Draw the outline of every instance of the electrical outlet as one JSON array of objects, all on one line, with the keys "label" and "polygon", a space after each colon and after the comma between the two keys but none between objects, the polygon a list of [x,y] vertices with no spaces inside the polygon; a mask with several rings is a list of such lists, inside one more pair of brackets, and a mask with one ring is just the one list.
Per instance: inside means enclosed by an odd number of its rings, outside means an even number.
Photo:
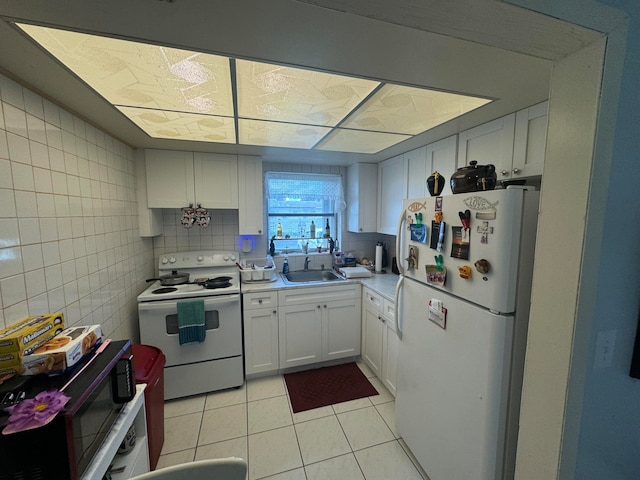
[{"label": "electrical outlet", "polygon": [[612,363],[616,337],[617,330],[607,330],[598,332],[596,340],[596,346],[594,364],[594,369],[605,368],[611,367]]}]

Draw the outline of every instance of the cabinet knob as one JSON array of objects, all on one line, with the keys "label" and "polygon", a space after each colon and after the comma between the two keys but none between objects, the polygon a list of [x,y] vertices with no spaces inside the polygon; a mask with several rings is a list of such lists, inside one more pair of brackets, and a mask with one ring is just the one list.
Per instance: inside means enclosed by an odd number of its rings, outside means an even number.
[{"label": "cabinet knob", "polygon": [[273,310],[273,314],[277,314],[277,311],[275,310]]},{"label": "cabinet knob", "polygon": [[317,308],[319,309],[322,307],[319,305],[317,305]]},{"label": "cabinet knob", "polygon": [[508,175],[509,173],[509,171],[505,170],[501,170],[501,174],[504,176]]},{"label": "cabinet knob", "polygon": [[325,303],[324,308],[327,308],[327,305]]},{"label": "cabinet knob", "polygon": [[262,234],[262,230],[260,228],[258,231],[259,234]]},{"label": "cabinet knob", "polygon": [[517,168],[515,168],[511,171],[515,174],[517,174],[521,171]]},{"label": "cabinet knob", "polygon": [[261,300],[260,298],[258,301],[259,304],[262,304],[263,302],[262,298]]}]

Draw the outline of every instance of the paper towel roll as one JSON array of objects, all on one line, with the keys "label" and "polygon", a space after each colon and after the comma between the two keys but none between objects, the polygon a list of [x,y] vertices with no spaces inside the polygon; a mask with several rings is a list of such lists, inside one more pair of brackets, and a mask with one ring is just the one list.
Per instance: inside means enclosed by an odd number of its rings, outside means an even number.
[{"label": "paper towel roll", "polygon": [[381,272],[382,268],[382,264],[383,246],[381,245],[376,245],[375,260],[375,272]]}]

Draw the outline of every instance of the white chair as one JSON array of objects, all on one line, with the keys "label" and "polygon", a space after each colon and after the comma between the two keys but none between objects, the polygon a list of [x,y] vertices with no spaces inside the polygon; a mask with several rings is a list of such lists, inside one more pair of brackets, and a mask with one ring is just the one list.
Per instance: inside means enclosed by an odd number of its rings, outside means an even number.
[{"label": "white chair", "polygon": [[246,480],[247,476],[247,464],[245,460],[235,457],[228,457],[230,458],[215,459],[196,461],[167,467],[163,468],[131,478],[130,480]]}]

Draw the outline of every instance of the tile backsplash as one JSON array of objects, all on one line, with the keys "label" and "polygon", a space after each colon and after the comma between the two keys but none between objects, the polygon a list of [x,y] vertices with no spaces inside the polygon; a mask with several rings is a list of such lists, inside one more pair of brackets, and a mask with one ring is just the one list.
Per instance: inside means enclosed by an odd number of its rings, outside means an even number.
[{"label": "tile backsplash", "polygon": [[67,325],[100,323],[107,337],[137,339],[137,296],[146,286],[145,279],[154,274],[152,241],[139,237],[137,212],[135,167],[133,149],[5,76],[0,77],[0,328],[28,315],[59,311],[64,312]]}]

